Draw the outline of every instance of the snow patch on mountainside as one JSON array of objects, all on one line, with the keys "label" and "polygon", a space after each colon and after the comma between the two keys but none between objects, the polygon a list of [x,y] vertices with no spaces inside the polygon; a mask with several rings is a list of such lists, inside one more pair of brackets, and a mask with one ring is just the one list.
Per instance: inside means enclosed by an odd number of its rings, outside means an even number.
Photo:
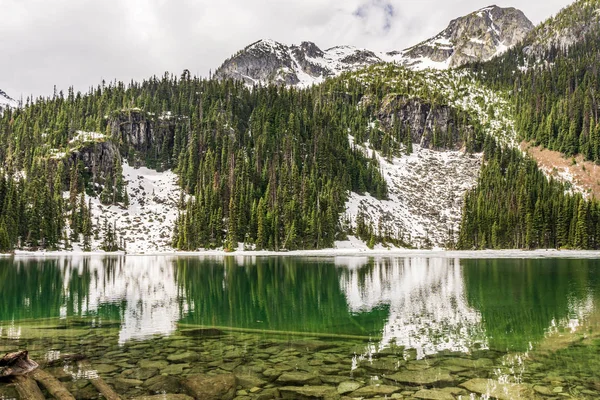
[{"label": "snow patch on mountainside", "polygon": [[376,65],[370,68],[353,73],[349,79],[355,79],[361,83],[367,85],[373,84],[378,80],[383,80],[390,86],[389,91],[406,94],[410,97],[417,97],[427,98],[433,95],[441,99],[444,104],[464,111],[472,116],[473,120],[478,121],[484,129],[485,133],[495,138],[500,144],[509,146],[514,148],[518,147],[517,136],[512,113],[511,105],[506,94],[492,90],[481,85],[472,73],[466,70],[435,70],[415,71],[400,66],[388,65]]},{"label": "snow patch on mountainside", "polygon": [[[379,227],[388,232],[419,248],[436,246],[444,247],[449,243],[455,241],[458,235],[465,192],[475,186],[482,161],[482,154],[470,154],[460,151],[436,151],[422,148],[418,145],[414,145],[412,154],[388,160],[375,151],[382,174],[388,185],[388,200],[378,200],[367,193],[362,195],[352,192],[346,206],[346,217],[351,227],[356,228],[356,222],[359,211],[364,215],[366,223],[371,223],[378,233]],[[373,153],[366,143],[358,146],[368,155]]]},{"label": "snow patch on mountainside", "polygon": [[123,166],[123,177],[127,184],[127,191],[130,203],[127,208],[115,205],[106,206],[101,204],[98,198],[93,197],[85,200],[91,200],[92,221],[95,228],[100,229],[100,237],[92,242],[92,250],[99,250],[102,245],[102,229],[105,221],[109,224],[116,223],[118,238],[124,238],[126,246],[126,252],[136,254],[170,252],[174,250],[171,246],[173,231],[178,211],[177,204],[180,194],[180,189],[177,183],[177,177],[173,171],[158,172],[144,167],[134,168],[124,161]]}]

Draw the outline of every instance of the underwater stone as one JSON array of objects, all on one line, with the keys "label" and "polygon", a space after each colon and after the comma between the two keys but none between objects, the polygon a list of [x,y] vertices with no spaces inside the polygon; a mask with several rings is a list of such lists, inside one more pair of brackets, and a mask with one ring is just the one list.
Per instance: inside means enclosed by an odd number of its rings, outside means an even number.
[{"label": "underwater stone", "polygon": [[191,376],[182,382],[182,384],[188,394],[197,399],[210,400],[232,400],[235,396],[237,383],[236,378],[233,374],[222,374],[217,376],[197,375]]},{"label": "underwater stone", "polygon": [[339,384],[337,388],[337,392],[340,394],[344,394],[352,392],[359,389],[362,385],[360,383],[353,381],[344,381]]},{"label": "underwater stone", "polygon": [[385,377],[397,382],[415,386],[420,385],[440,385],[454,382],[454,378],[449,374],[447,370],[435,367],[420,371],[404,371]]}]

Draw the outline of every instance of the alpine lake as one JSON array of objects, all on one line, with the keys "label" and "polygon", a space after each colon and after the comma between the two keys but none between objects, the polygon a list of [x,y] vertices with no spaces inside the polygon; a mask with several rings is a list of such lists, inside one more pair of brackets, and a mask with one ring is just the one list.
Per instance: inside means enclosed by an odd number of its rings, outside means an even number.
[{"label": "alpine lake", "polygon": [[[29,357],[55,378],[77,399],[103,399],[92,382],[99,377],[123,398],[160,399],[357,399],[366,398],[435,399],[600,399],[600,259],[479,259],[380,257],[202,257],[146,256],[37,257],[15,256],[0,259],[0,353],[29,350]],[[22,399],[10,378],[0,379],[0,399]]]}]

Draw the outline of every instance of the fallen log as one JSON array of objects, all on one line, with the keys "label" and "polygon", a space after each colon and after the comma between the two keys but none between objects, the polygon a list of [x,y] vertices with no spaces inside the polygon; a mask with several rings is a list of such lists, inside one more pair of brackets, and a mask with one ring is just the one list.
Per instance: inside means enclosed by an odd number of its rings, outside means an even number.
[{"label": "fallen log", "polygon": [[8,353],[4,355],[4,357],[0,359],[0,376],[4,377],[9,376],[15,376],[24,375],[38,368],[39,365],[34,361],[30,359],[28,355],[28,351],[20,351],[18,352]]},{"label": "fallen log", "polygon": [[44,367],[52,367],[59,366],[61,367],[68,363],[77,362],[86,358],[83,354],[62,354],[57,358],[47,362]]},{"label": "fallen log", "polygon": [[15,386],[20,398],[23,400],[45,400],[45,396],[44,396],[36,382],[30,377],[22,376],[12,376],[11,381]]},{"label": "fallen log", "polygon": [[40,369],[37,369],[30,374],[33,379],[46,388],[46,389],[55,399],[60,400],[75,400],[75,398],[64,386],[60,381],[50,374]]},{"label": "fallen log", "polygon": [[[121,398],[101,377],[96,374],[89,378],[91,383],[106,400],[121,400]],[[93,371],[93,368],[87,360],[83,360],[78,362],[79,367],[83,370],[88,371]]]}]

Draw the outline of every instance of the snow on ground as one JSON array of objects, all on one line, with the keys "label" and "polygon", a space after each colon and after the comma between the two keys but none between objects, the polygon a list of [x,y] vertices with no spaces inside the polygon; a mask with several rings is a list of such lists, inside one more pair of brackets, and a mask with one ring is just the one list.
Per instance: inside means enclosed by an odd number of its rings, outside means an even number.
[{"label": "snow on ground", "polygon": [[365,70],[357,71],[352,78],[364,84],[371,84],[382,77],[386,79],[391,93],[395,92],[418,98],[427,98],[433,95],[440,98],[444,104],[462,110],[481,123],[485,133],[492,136],[501,144],[515,148],[519,145],[516,140],[516,132],[510,102],[506,93],[495,91],[485,87],[479,82],[473,74],[466,70],[441,70],[429,69],[421,71],[412,70],[399,66],[393,66],[387,65],[377,65]]},{"label": "snow on ground", "polygon": [[[130,204],[128,208],[114,205],[108,206],[102,205],[98,198],[91,198],[92,223],[101,230],[104,225],[104,219],[109,223],[116,222],[117,231],[119,236],[125,239],[127,253],[157,253],[174,251],[171,246],[173,229],[177,216],[177,204],[180,194],[180,190],[177,184],[177,177],[172,171],[158,172],[144,167],[134,168],[124,161],[123,166],[123,177],[127,184],[127,188]],[[102,230],[99,240],[94,240],[92,248],[97,249],[101,248],[102,242]]]},{"label": "snow on ground", "polygon": [[[393,236],[402,236],[406,242],[418,247],[431,246],[443,246],[452,238],[449,233],[458,234],[465,191],[475,186],[482,161],[481,154],[470,154],[459,151],[436,151],[422,148],[418,145],[414,145],[412,154],[388,161],[376,152],[382,174],[388,185],[389,200],[378,200],[368,194],[362,195],[352,192],[346,206],[346,215],[352,226],[356,228],[356,218],[360,209],[376,230],[381,220],[381,225],[389,230]],[[362,147],[371,154],[367,143]]]},{"label": "snow on ground", "polygon": [[104,134],[97,132],[89,132],[78,130],[75,136],[68,142],[71,144],[78,142],[85,142],[98,141],[103,139],[106,137]]}]

